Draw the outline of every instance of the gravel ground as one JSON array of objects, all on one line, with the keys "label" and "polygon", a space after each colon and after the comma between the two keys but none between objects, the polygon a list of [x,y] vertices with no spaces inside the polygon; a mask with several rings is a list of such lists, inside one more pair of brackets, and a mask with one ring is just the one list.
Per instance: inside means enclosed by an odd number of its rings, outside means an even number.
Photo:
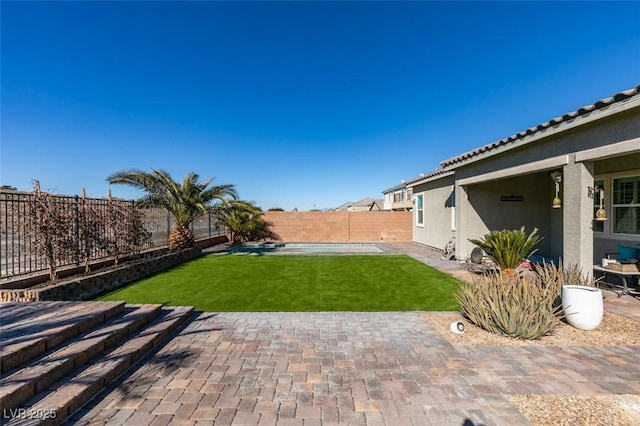
[{"label": "gravel ground", "polygon": [[640,422],[640,395],[580,395],[516,395],[507,398],[525,417],[535,425],[566,426],[582,425],[586,426],[605,425],[628,426],[637,426]]},{"label": "gravel ground", "polygon": [[[602,322],[596,330],[590,331],[579,330],[565,323],[561,323],[554,331],[552,335],[545,336],[537,340],[529,340],[517,339],[488,332],[469,323],[460,313],[426,313],[425,318],[448,342],[454,345],[485,345],[494,346],[517,345],[578,346],[619,346],[640,345],[640,334],[638,330],[638,322],[618,315],[605,312]],[[449,329],[450,324],[455,321],[463,321],[467,327],[465,333],[461,335],[451,333]]]},{"label": "gravel ground", "polygon": [[[554,331],[553,334],[534,341],[510,338],[488,332],[468,322],[460,313],[425,313],[425,319],[452,345],[482,345],[495,346],[518,345],[579,346],[599,346],[640,345],[640,335],[637,322],[615,314],[605,313],[601,325],[594,331],[582,331],[562,322]],[[590,426],[597,425],[635,426],[640,424],[640,395],[516,395],[507,397],[509,401],[529,420],[535,425],[573,426],[578,425]],[[465,334],[460,335],[452,333],[449,328],[453,321],[463,321],[466,326]]]}]

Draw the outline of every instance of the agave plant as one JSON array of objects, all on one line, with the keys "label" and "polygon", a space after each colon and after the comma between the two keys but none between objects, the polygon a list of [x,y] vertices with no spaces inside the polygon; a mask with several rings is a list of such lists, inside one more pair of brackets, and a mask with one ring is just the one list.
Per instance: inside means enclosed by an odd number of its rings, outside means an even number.
[{"label": "agave plant", "polygon": [[502,270],[515,268],[537,250],[535,247],[541,239],[537,234],[538,229],[534,228],[528,236],[525,232],[525,226],[519,230],[495,230],[485,235],[480,239],[470,239],[469,241],[482,249]]},{"label": "agave plant", "polygon": [[214,178],[201,182],[198,174],[190,172],[181,183],[176,182],[167,171],[160,169],[156,170],[152,169],[151,173],[136,169],[128,169],[110,175],[106,180],[111,184],[125,184],[146,191],[146,195],[139,200],[142,206],[157,206],[166,208],[174,218],[176,226],[169,236],[169,250],[179,250],[192,247],[194,243],[194,236],[189,227],[194,220],[201,215],[206,213],[212,202],[216,200],[225,203],[238,197],[233,185],[228,184],[209,187]]},{"label": "agave plant", "polygon": [[474,324],[490,332],[521,339],[536,339],[552,333],[563,317],[562,308],[557,302],[557,291],[555,287],[542,285],[541,280],[537,277],[528,279],[496,273],[475,277],[472,283],[461,282],[458,292],[455,296],[465,316]]},{"label": "agave plant", "polygon": [[561,301],[562,285],[579,285],[591,287],[598,286],[599,279],[594,278],[588,274],[583,274],[582,269],[576,264],[563,265],[561,261],[557,267],[554,263],[548,262],[535,265],[534,269],[541,284],[545,288],[556,295],[555,304],[560,305]]}]

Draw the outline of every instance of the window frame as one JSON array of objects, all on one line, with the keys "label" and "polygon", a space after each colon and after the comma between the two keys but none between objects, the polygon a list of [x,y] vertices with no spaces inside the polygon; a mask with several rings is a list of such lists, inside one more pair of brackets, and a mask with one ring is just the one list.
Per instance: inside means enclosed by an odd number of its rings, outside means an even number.
[{"label": "window frame", "polygon": [[424,195],[422,192],[421,194],[417,194],[415,195],[416,203],[416,220],[415,225],[419,227],[424,227]]},{"label": "window frame", "polygon": [[[640,227],[637,228],[635,233],[616,232],[617,226],[617,221],[616,208],[633,208],[640,209],[640,174],[626,174],[624,175],[612,176],[610,184],[610,194],[609,198],[610,202],[610,217],[612,222],[610,230],[612,235],[619,236],[625,236],[636,237],[640,236]],[[614,195],[615,181],[629,178],[636,178],[635,187],[635,192],[634,197],[636,202],[628,204],[614,203]]]},{"label": "window frame", "polygon": [[[637,241],[640,234],[615,233],[615,213],[613,201],[613,187],[615,179],[621,179],[633,177],[640,177],[640,169],[634,169],[625,171],[599,174],[594,176],[594,184],[599,181],[604,181],[604,202],[603,206],[607,213],[608,220],[604,222],[604,227],[603,231],[599,231],[593,230],[593,234],[594,238],[599,239],[625,241]],[[640,192],[640,184],[639,189]]]}]

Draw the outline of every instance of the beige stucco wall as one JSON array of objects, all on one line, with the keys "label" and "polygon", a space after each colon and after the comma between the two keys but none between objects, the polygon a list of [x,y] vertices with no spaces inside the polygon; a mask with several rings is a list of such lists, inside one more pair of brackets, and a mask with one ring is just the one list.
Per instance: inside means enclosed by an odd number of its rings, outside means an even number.
[{"label": "beige stucco wall", "polygon": [[[467,239],[480,237],[492,229],[516,229],[524,225],[529,230],[536,226],[544,238],[539,247],[540,253],[554,257],[561,257],[568,263],[577,263],[587,272],[591,264],[601,257],[601,252],[615,246],[613,237],[606,239],[596,235],[594,250],[593,223],[593,201],[587,195],[587,189],[599,174],[618,172],[622,170],[638,171],[640,167],[640,104],[636,98],[633,103],[611,107],[609,111],[598,111],[585,118],[579,118],[525,138],[499,150],[499,154],[483,154],[470,161],[459,164],[455,169],[456,217],[456,254],[459,260],[467,258],[474,246]],[[440,243],[442,238],[437,233],[450,228],[450,218],[440,206],[441,213],[425,214],[425,220],[435,222],[421,229],[414,225],[414,240],[430,245]],[[551,204],[554,194],[554,184],[550,177],[551,171],[563,171],[560,199],[564,200],[562,209],[552,209]],[[435,203],[443,197],[437,181],[415,187],[425,192],[425,210],[431,197]],[[523,195],[523,202],[500,202],[500,195]],[[601,117],[615,109],[617,115],[593,120],[597,116]],[[626,236],[627,240],[638,243],[638,236]]]},{"label": "beige stucco wall", "polygon": [[451,229],[452,215],[452,210],[454,206],[454,181],[453,176],[427,183],[414,187],[414,198],[419,194],[424,195],[424,226],[416,226],[416,210],[414,205],[413,225],[413,241],[433,247],[443,249],[445,245],[456,233]]},{"label": "beige stucco wall", "polygon": [[[468,257],[475,246],[466,240],[479,238],[492,230],[513,229],[520,229],[523,225],[527,233],[531,232],[534,228],[538,228],[538,234],[543,238],[538,246],[539,252],[547,256],[558,257],[562,252],[562,228],[558,229],[558,225],[561,221],[562,211],[551,207],[551,203],[554,196],[553,182],[546,172],[500,180],[469,186],[467,192],[468,199],[465,229],[460,229],[460,239],[458,256],[463,259]],[[523,201],[501,201],[501,196],[522,196]],[[555,225],[551,226],[552,218]]]}]

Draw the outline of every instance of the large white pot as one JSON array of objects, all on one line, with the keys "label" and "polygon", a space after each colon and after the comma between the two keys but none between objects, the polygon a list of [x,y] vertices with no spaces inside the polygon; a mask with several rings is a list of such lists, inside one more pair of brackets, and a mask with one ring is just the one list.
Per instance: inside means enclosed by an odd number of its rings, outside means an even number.
[{"label": "large white pot", "polygon": [[593,330],[599,326],[603,317],[603,302],[602,293],[599,288],[576,285],[564,285],[562,288],[562,307],[568,323],[577,328],[583,330]]}]

